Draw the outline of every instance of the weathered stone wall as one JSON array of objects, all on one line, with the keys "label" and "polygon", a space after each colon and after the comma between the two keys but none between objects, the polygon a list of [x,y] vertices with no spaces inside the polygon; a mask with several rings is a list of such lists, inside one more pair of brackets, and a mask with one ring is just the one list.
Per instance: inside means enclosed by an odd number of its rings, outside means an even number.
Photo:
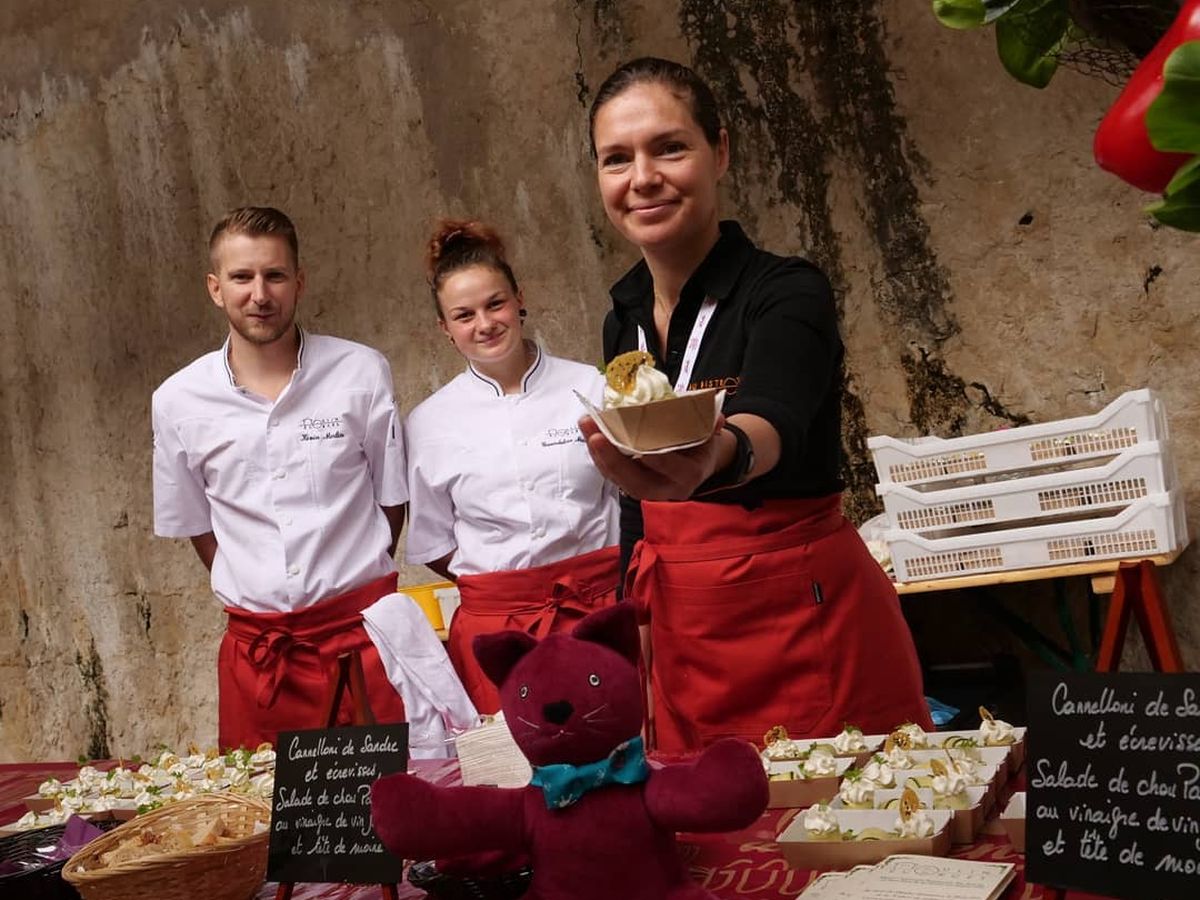
[{"label": "weathered stone wall", "polygon": [[[1115,90],[1065,72],[1044,93],[1017,86],[996,63],[990,35],[946,32],[913,0],[412,0],[403,3],[258,0],[160,3],[9,0],[0,14],[0,480],[0,760],[120,753],[215,736],[215,655],[222,617],[188,545],[151,537],[149,394],[160,380],[221,340],[222,319],[203,294],[203,245],[210,222],[232,204],[274,203],[297,219],[311,288],[301,311],[309,327],[377,345],[391,360],[406,410],[454,374],[460,364],[436,333],[419,263],[423,236],[438,215],[471,213],[494,221],[508,236],[531,310],[530,327],[555,353],[595,360],[608,282],[632,260],[601,212],[586,151],[586,103],[617,61],[648,52],[694,62],[726,101],[736,151],[726,205],[764,245],[819,260],[839,288],[852,384],[845,404],[852,514],[873,511],[873,473],[862,442],[869,433],[955,433],[1093,411],[1126,389],[1150,384],[1166,396],[1184,485],[1199,478],[1195,287],[1200,275],[1196,238],[1151,228],[1138,208],[1144,200],[1090,163],[1090,134]],[[933,660],[969,655],[982,627],[968,601],[919,600],[922,649]],[[1200,616],[1190,599],[1198,562],[1190,552],[1164,576],[1188,662],[1200,663]],[[1012,591],[1007,600],[1038,618],[1044,595]]]}]

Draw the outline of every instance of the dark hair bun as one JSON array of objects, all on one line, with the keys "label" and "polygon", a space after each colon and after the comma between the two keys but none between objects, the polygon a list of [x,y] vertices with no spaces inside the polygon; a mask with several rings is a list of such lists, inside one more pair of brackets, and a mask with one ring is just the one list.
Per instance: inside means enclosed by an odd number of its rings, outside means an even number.
[{"label": "dark hair bun", "polygon": [[478,221],[445,219],[438,223],[429,241],[426,254],[426,269],[431,282],[436,281],[439,275],[457,266],[456,262],[482,257],[501,262],[505,262],[505,250],[503,242],[495,230]]}]

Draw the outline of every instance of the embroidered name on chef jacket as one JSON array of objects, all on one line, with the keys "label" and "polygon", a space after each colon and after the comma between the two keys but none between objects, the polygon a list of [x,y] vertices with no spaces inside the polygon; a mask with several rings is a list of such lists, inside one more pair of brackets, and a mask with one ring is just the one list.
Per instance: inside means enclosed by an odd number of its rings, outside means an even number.
[{"label": "embroidered name on chef jacket", "polygon": [[568,427],[549,428],[544,431],[541,438],[541,446],[550,447],[585,442],[582,434],[577,425],[572,425]]},{"label": "embroidered name on chef jacket", "polygon": [[335,415],[333,416],[313,416],[302,419],[299,424],[300,432],[300,441],[305,442],[345,439],[345,434],[342,428],[343,422],[341,416]]}]

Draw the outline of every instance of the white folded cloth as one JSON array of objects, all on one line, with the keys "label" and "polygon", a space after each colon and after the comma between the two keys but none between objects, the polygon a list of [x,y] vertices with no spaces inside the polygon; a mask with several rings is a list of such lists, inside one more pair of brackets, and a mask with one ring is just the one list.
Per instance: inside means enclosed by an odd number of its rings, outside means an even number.
[{"label": "white folded cloth", "polygon": [[384,597],[362,611],[364,627],[379,653],[389,680],[402,696],[409,726],[410,758],[433,759],[454,756],[454,735],[479,724],[479,716],[451,663],[442,644],[421,608],[409,595],[398,592]]}]

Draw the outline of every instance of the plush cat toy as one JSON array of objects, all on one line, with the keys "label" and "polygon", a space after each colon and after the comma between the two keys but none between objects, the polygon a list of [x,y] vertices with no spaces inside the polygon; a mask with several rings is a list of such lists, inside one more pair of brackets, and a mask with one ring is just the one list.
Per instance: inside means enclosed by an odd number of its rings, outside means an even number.
[{"label": "plush cat toy", "polygon": [[392,853],[407,859],[459,857],[494,852],[529,855],[534,876],[526,900],[701,900],[714,896],[691,881],[675,850],[675,832],[729,831],[748,827],[762,814],[768,799],[767,779],[755,747],[732,738],[716,742],[691,763],[649,768],[641,743],[642,695],[638,669],[638,637],[633,604],[622,603],[587,616],[569,633],[552,634],[540,642],[523,632],[511,631],[476,637],[473,649],[484,671],[499,686],[502,708],[516,742],[535,770],[532,784],[519,790],[490,787],[436,787],[414,776],[399,774],[377,780],[371,793],[374,830]]}]

